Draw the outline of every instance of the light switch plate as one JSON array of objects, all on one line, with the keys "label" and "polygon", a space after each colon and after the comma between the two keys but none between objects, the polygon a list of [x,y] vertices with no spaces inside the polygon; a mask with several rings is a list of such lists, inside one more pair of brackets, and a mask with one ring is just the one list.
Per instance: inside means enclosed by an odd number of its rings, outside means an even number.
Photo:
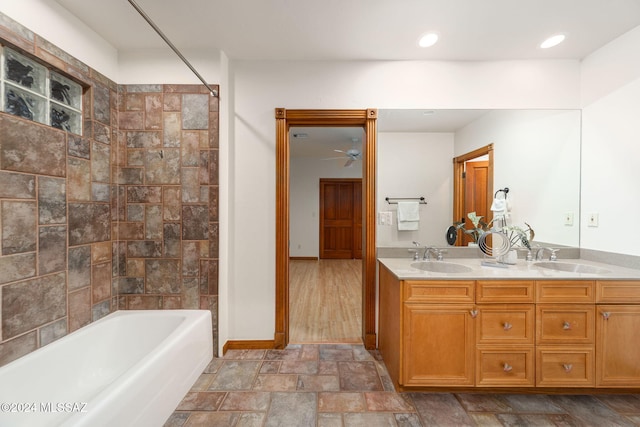
[{"label": "light switch plate", "polygon": [[573,226],[574,216],[573,212],[566,212],[564,218],[564,225],[569,226]]},{"label": "light switch plate", "polygon": [[378,224],[381,225],[391,225],[392,223],[392,213],[389,211],[378,212]]}]

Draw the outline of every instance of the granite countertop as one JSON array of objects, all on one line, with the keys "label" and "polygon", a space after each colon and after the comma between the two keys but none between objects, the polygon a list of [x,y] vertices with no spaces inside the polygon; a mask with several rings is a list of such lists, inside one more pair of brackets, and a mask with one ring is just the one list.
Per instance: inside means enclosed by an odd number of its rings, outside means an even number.
[{"label": "granite countertop", "polygon": [[[553,270],[536,266],[539,261],[526,261],[518,258],[516,265],[509,265],[505,268],[481,265],[484,260],[480,258],[453,258],[442,261],[415,261],[409,258],[379,258],[378,262],[385,266],[401,280],[410,279],[422,280],[427,279],[452,280],[469,279],[491,280],[510,279],[550,280],[559,279],[620,280],[640,280],[640,270],[581,259],[559,259],[555,261],[542,261],[546,263],[568,263],[594,267],[599,271],[592,273]],[[471,270],[463,272],[447,273],[425,271],[411,266],[416,262],[443,263],[453,263],[466,266]]]}]

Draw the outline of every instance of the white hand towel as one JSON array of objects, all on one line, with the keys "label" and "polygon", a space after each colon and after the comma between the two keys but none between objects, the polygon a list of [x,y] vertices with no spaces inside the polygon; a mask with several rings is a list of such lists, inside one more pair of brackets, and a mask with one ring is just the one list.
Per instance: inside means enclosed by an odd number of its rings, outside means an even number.
[{"label": "white hand towel", "polygon": [[407,231],[418,230],[420,217],[419,216],[419,202],[398,202],[397,217],[398,221],[398,230],[403,231]]},{"label": "white hand towel", "polygon": [[506,209],[506,199],[496,199],[498,198],[494,199],[490,209],[495,212],[500,212],[500,211],[504,212]]}]

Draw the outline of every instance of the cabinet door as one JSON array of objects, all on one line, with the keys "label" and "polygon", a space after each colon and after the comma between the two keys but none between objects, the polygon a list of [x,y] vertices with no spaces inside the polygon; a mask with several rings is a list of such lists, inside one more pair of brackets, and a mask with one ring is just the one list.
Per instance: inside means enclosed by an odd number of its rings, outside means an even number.
[{"label": "cabinet door", "polygon": [[640,387],[640,334],[640,306],[608,305],[599,305],[597,309],[596,334],[596,387]]},{"label": "cabinet door", "polygon": [[402,372],[403,386],[469,386],[474,384],[474,350],[475,318],[477,313],[472,304],[448,305],[404,304]]}]

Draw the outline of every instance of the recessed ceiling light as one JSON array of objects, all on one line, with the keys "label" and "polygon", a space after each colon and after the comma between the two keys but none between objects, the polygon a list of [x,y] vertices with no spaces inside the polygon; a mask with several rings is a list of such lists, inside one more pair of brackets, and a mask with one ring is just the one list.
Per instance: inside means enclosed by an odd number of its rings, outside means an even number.
[{"label": "recessed ceiling light", "polygon": [[557,34],[548,38],[540,44],[540,48],[545,49],[553,47],[561,43],[565,40],[566,36],[565,34]]},{"label": "recessed ceiling light", "polygon": [[431,32],[423,35],[419,40],[418,44],[419,46],[424,48],[433,46],[438,40],[439,38],[438,34],[433,32]]},{"label": "recessed ceiling light", "polygon": [[294,138],[303,139],[308,138],[308,134],[306,133],[294,133],[293,136]]}]

